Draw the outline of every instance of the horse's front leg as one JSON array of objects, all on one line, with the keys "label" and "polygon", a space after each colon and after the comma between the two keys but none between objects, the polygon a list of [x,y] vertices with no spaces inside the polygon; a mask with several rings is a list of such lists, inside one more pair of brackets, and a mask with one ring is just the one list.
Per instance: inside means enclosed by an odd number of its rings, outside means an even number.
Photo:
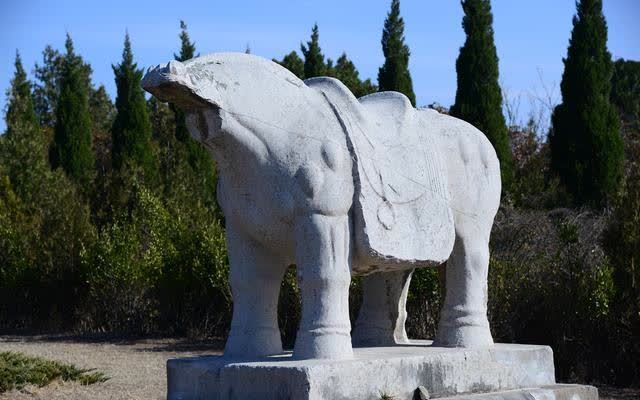
[{"label": "horse's front leg", "polygon": [[350,255],[350,228],[348,215],[324,215],[317,213],[299,216],[296,225],[296,258],[298,277],[302,298],[302,314],[294,350],[294,357],[300,359],[316,358],[333,359],[352,358],[352,352],[348,301],[351,276]]},{"label": "horse's front leg", "polygon": [[280,286],[287,264],[279,257],[252,239],[244,233],[237,230],[233,221],[228,220],[227,227],[227,240],[230,262],[230,281],[233,297],[233,314],[230,333],[226,343],[224,354],[229,357],[240,358],[257,358],[282,352],[280,333],[277,318],[278,298]]}]

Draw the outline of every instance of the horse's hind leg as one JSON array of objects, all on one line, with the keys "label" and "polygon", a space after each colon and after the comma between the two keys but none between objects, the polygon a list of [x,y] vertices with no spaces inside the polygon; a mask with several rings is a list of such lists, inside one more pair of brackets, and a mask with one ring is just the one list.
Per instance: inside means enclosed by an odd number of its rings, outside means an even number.
[{"label": "horse's hind leg", "polygon": [[487,283],[489,260],[489,238],[491,223],[484,223],[468,216],[456,215],[456,237],[453,251],[447,263],[446,270],[446,296],[434,345],[449,347],[479,347],[492,345],[493,341],[490,331],[487,316]]},{"label": "horse's hind leg", "polygon": [[408,343],[405,325],[407,315],[405,306],[413,269],[375,273],[364,277],[362,281],[363,291],[363,302],[352,335],[353,346],[385,346]]}]

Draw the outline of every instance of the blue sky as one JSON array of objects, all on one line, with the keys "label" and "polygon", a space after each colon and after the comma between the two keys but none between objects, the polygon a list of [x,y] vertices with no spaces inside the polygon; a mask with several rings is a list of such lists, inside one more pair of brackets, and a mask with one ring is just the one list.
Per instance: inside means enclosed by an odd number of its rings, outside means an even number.
[{"label": "blue sky", "polygon": [[[382,26],[391,0],[348,1],[344,0],[307,1],[263,0],[203,1],[71,0],[61,1],[19,0],[0,0],[0,90],[5,93],[12,75],[16,48],[21,53],[26,69],[31,72],[35,62],[41,62],[41,52],[48,43],[62,50],[66,31],[72,35],[76,49],[93,67],[95,84],[104,84],[113,100],[115,89],[111,65],[120,61],[125,30],[129,30],[136,60],[141,67],[168,61],[178,49],[179,20],[184,19],[188,24],[190,34],[201,54],[220,51],[244,51],[248,44],[252,53],[269,58],[280,57],[294,49],[299,50],[300,41],[307,41],[314,22],[319,24],[321,46],[325,55],[335,59],[345,50],[363,76],[376,80],[377,71],[383,60],[380,44]],[[512,99],[520,98],[520,114],[523,119],[532,108],[529,102],[530,95],[545,97],[545,87],[559,101],[559,85],[575,8],[574,0],[493,0],[495,38],[500,60],[500,80]],[[418,105],[426,105],[435,101],[448,107],[453,102],[456,88],[455,60],[464,39],[461,23],[462,11],[458,0],[401,0],[401,10],[406,26],[406,40],[412,52],[410,63]],[[615,58],[640,59],[640,0],[604,0],[604,10],[609,28],[609,49]],[[4,111],[6,97],[1,95],[0,106]]]}]

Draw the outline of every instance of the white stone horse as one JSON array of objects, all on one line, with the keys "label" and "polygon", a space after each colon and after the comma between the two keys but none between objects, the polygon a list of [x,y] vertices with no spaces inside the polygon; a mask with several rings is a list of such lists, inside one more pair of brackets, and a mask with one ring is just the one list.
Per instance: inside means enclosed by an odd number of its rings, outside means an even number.
[{"label": "white stone horse", "polygon": [[353,332],[354,345],[386,345],[408,341],[404,330],[406,297],[413,268],[447,263],[446,296],[435,345],[466,347],[488,346],[493,343],[487,319],[487,280],[490,230],[499,204],[501,185],[499,164],[493,148],[483,133],[464,121],[430,110],[414,109],[404,95],[393,92],[379,93],[356,99],[340,81],[330,78],[314,78],[303,82],[286,69],[261,57],[237,53],[222,53],[200,57],[181,63],[176,61],[148,70],[142,86],[161,100],[173,102],[186,112],[189,132],[211,152],[219,167],[218,199],[226,219],[231,285],[234,301],[231,329],[224,352],[228,357],[253,358],[282,352],[277,316],[279,288],[287,265],[296,264],[303,305],[294,353],[295,358],[351,358],[352,341],[348,307],[348,293],[352,274],[365,274],[363,304]]}]

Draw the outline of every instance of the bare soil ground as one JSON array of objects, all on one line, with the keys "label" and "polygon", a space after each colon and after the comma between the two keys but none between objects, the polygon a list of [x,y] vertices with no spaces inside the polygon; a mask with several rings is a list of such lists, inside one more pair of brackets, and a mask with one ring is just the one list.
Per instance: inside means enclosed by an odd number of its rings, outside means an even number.
[{"label": "bare soil ground", "polygon": [[[203,342],[175,339],[152,339],[130,340],[63,336],[0,336],[0,351],[14,351],[69,363],[81,368],[94,368],[106,374],[110,379],[103,383],[85,386],[72,382],[55,382],[43,388],[29,387],[22,390],[0,394],[0,400],[31,400],[35,399],[74,400],[133,400],[162,399],[166,398],[166,376],[165,365],[168,358],[202,355],[220,354],[223,346],[223,341]],[[599,387],[600,400],[640,400],[640,389]]]},{"label": "bare soil ground", "polygon": [[132,340],[105,339],[67,336],[0,336],[0,351],[14,351],[69,363],[81,368],[94,368],[106,374],[110,379],[103,383],[86,386],[73,382],[55,382],[43,388],[31,386],[19,391],[12,391],[0,395],[1,400],[13,399],[18,400],[34,399],[75,400],[93,399],[98,400],[115,400],[162,399],[166,398],[166,377],[165,364],[169,358],[208,354],[219,354],[223,344],[219,341],[205,343],[175,339],[154,339]]}]

